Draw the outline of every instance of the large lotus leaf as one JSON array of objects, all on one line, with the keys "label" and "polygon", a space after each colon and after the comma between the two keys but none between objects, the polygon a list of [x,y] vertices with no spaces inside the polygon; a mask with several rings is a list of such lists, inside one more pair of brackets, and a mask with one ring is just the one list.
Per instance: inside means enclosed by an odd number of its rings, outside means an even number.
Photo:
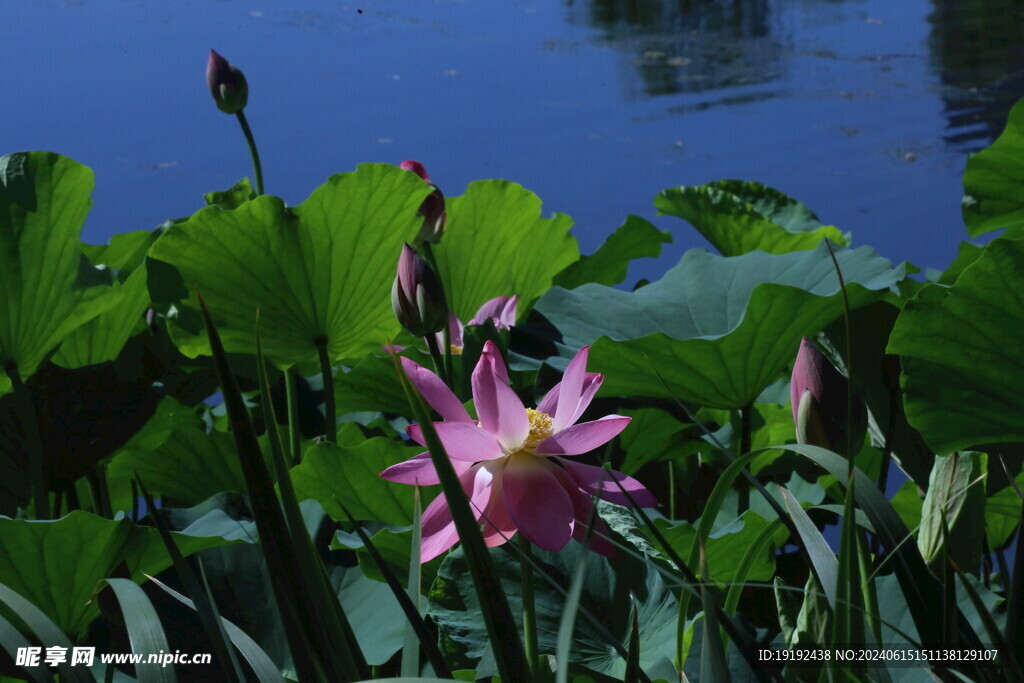
[{"label": "large lotus leaf", "polygon": [[112,237],[107,244],[99,245],[81,244],[80,248],[93,264],[106,266],[119,272],[119,280],[124,281],[126,272],[133,272],[144,260],[150,246],[158,235],[159,231],[140,230],[127,233],[117,234]]},{"label": "large lotus leaf", "polygon": [[[589,369],[606,373],[602,393],[679,398],[710,407],[733,409],[749,405],[795,357],[800,338],[817,332],[842,313],[842,298],[838,280],[825,244],[821,244],[814,250],[778,255],[756,252],[726,259],[701,250],[691,250],[660,280],[631,293],[597,285],[586,285],[571,291],[555,287],[538,302],[536,309],[557,329],[560,354],[569,357],[581,346],[592,343]],[[854,309],[880,297],[904,277],[904,266],[894,268],[869,247],[835,253],[846,282],[849,304]]]},{"label": "large lotus leaf", "polygon": [[[728,583],[733,580],[735,573],[747,551],[768,526],[770,522],[753,510],[748,510],[732,522],[712,533],[706,542],[705,547],[709,577],[718,583]],[[688,557],[697,534],[696,528],[689,522],[674,524],[667,520],[659,519],[654,522],[663,536],[680,557]],[[769,581],[775,570],[774,550],[766,547],[764,551],[752,564],[747,579],[753,581]]]},{"label": "large lotus leaf", "polygon": [[[372,545],[402,584],[407,586],[407,580],[412,548],[413,527],[401,528],[401,530],[385,527],[370,536]],[[383,573],[357,534],[353,532],[338,531],[330,546],[331,550],[355,550],[362,573],[370,579],[382,582],[386,581]],[[420,565],[421,588],[425,593],[430,587],[444,558],[442,555]]]},{"label": "large lotus leaf", "polygon": [[1024,240],[998,239],[989,244],[981,258],[966,268],[951,288],[930,284],[905,304],[890,338],[888,352],[901,355],[904,401],[908,422],[919,430],[930,447],[941,454],[989,443],[1024,442],[1024,364],[1020,352],[1024,327]]},{"label": "large lotus leaf", "polygon": [[[230,434],[215,430],[207,431],[202,420],[192,411],[171,398],[165,398],[158,407],[157,412],[136,436],[118,451],[108,469],[111,486],[119,495],[114,496],[115,509],[125,504],[126,483],[138,475],[152,495],[168,497],[181,505],[195,505],[222,491],[246,492],[245,484],[234,441]],[[167,434],[158,445],[152,445],[160,434]]]},{"label": "large lotus leaf", "polygon": [[372,667],[385,664],[402,646],[407,624],[403,611],[390,587],[385,583],[369,579],[356,567],[334,569],[331,574],[331,582],[337,594],[365,658]]},{"label": "large lotus leaf", "polygon": [[989,548],[999,550],[1008,544],[1019,523],[1022,503],[1018,490],[1024,487],[1024,471],[1015,478],[1016,486],[1010,485],[1003,488],[988,497],[985,502],[984,523]]},{"label": "large lotus leaf", "polygon": [[145,268],[136,268],[119,287],[122,291],[122,297],[115,306],[84,324],[66,337],[53,358],[53,362],[63,367],[73,369],[115,360],[129,339],[146,327],[143,316],[150,303]]},{"label": "large lotus leaf", "polygon": [[[409,459],[423,451],[386,438],[373,438],[355,447],[342,447],[329,442],[318,444],[305,451],[302,462],[290,471],[298,498],[314,498],[333,519],[346,520],[340,504],[344,505],[356,519],[381,521],[399,525],[410,525],[412,521],[415,486],[382,480],[379,475],[387,467]],[[424,507],[433,496],[438,487],[420,487]]]},{"label": "large lotus leaf", "polygon": [[556,213],[553,218],[541,218],[541,200],[533,193],[514,183],[502,180],[485,180],[471,183],[462,196],[447,200],[448,221],[446,233],[434,250],[451,308],[461,320],[468,321],[483,303],[494,297],[519,295],[519,312],[525,310],[550,287],[555,275],[580,258],[576,240],[568,233],[573,221],[567,216]]},{"label": "large lotus leaf", "polygon": [[[121,290],[99,283],[97,273],[79,249],[79,234],[91,204],[90,194],[94,184],[92,171],[72,160],[53,153],[31,152],[0,156],[0,367],[14,366],[23,380],[32,375],[46,356],[72,331],[117,303]],[[0,378],[0,394],[10,390],[10,380],[5,372]]]},{"label": "large lotus leaf", "polygon": [[[59,520],[45,521],[18,520],[0,517],[0,581],[37,605],[66,633],[73,638],[80,636],[100,611],[92,597],[99,581],[113,575],[124,562],[133,580],[142,581],[145,574],[153,575],[170,566],[171,562],[157,529],[135,525],[128,519],[111,520],[76,510]],[[228,543],[222,537],[200,537],[174,533],[176,545],[184,555]]]},{"label": "large lotus leaf", "polygon": [[[390,291],[401,245],[415,236],[423,219],[416,212],[430,188],[415,175],[386,164],[362,164],[356,172],[334,175],[299,206],[288,209],[280,199],[264,195],[228,211],[216,206],[205,207],[187,220],[170,227],[149,251],[151,257],[176,268],[190,296],[178,306],[193,313],[197,307],[194,290],[199,288],[228,352],[255,353],[255,327],[257,308],[265,356],[280,367],[318,362],[317,343],[324,343],[332,361],[359,356],[384,343],[399,330],[390,302]],[[211,352],[204,332],[186,325],[175,330],[181,351],[191,357]]]},{"label": "large lotus leaf", "polygon": [[991,146],[972,156],[968,160],[963,178],[965,194],[962,207],[965,224],[970,235],[975,236],[1003,228],[1014,229],[1024,228],[1024,149],[1024,99],[1015,105],[1011,111],[1004,131]]},{"label": "large lotus leaf", "polygon": [[629,265],[633,259],[643,257],[656,257],[660,255],[662,243],[672,242],[671,233],[659,230],[649,222],[639,217],[630,215],[618,229],[608,237],[599,249],[593,254],[582,257],[555,277],[555,284],[570,290],[585,283],[592,282],[611,286],[623,282],[627,275]]},{"label": "large lotus leaf", "polygon": [[[666,587],[660,574],[644,561],[626,557],[609,560],[585,550],[576,541],[557,553],[534,549],[534,557],[563,589],[568,586],[577,565],[586,558],[587,563],[580,604],[598,620],[624,648],[628,645],[630,629],[630,611],[635,603],[638,610],[641,667],[648,671],[664,657],[673,657],[678,606],[674,590]],[[487,648],[487,634],[479,614],[479,606],[463,551],[460,547],[447,556],[431,589],[428,614],[438,624],[443,643],[470,659],[482,658]],[[573,660],[596,672],[622,678],[626,663],[584,615],[578,613],[570,652]],[[565,602],[564,595],[536,574],[533,581],[540,652],[555,653],[559,626]],[[512,554],[493,548],[491,555],[514,616],[521,615],[519,564]],[[479,668],[476,675],[485,675]]]},{"label": "large lotus leaf", "polygon": [[[373,411],[412,416],[408,400],[400,383],[394,361],[389,357],[369,355],[349,370],[337,372],[334,378],[334,388],[336,400],[336,411],[338,415],[367,411]],[[429,365],[428,357],[418,359],[425,365]]]},{"label": "large lotus leaf", "polygon": [[824,238],[847,247],[850,239],[833,226],[823,226],[808,207],[776,190],[756,182],[724,180],[697,186],[684,186],[663,190],[654,201],[659,213],[677,216],[689,222],[725,256],[737,256],[757,250],[777,254],[812,249]]}]

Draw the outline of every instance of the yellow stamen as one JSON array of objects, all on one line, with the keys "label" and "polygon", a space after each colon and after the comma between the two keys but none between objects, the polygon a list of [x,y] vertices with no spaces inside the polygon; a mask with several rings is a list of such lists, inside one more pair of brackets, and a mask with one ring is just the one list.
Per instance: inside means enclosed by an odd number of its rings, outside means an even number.
[{"label": "yellow stamen", "polygon": [[551,436],[553,432],[553,420],[551,416],[532,408],[526,409],[529,420],[529,434],[523,448],[532,448],[541,441]]},{"label": "yellow stamen", "polygon": [[450,351],[451,355],[462,355],[464,347],[452,344],[450,346]]}]

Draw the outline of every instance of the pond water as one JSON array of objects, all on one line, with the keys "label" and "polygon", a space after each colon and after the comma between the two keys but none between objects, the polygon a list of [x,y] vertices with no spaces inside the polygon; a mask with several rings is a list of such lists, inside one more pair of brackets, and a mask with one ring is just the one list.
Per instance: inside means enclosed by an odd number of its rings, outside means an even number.
[{"label": "pond water", "polygon": [[[890,258],[941,268],[955,255],[957,241],[966,236],[960,219],[961,175],[967,153],[985,146],[1001,130],[1011,103],[1024,93],[1024,10],[1018,0],[685,0],[653,2],[617,0],[359,1],[185,0],[74,0],[6,3],[4,41],[9,58],[0,66],[5,86],[0,152],[47,148],[71,156],[96,170],[97,187],[84,238],[96,242],[197,210],[203,192],[226,187],[250,172],[245,144],[233,119],[218,112],[204,86],[207,51],[213,47],[244,70],[252,90],[247,114],[262,149],[268,191],[297,204],[330,174],[353,169],[359,162],[420,159],[447,194],[456,196],[474,178],[501,177],[521,183],[542,197],[545,211],[572,215],[583,251],[592,251],[630,213],[654,219],[653,196],[664,187],[729,178],[759,180],[806,202],[824,221],[854,233],[855,244],[870,244]],[[677,238],[660,261],[635,269],[633,276],[655,277],[702,239],[684,222],[667,216],[654,221]]]}]

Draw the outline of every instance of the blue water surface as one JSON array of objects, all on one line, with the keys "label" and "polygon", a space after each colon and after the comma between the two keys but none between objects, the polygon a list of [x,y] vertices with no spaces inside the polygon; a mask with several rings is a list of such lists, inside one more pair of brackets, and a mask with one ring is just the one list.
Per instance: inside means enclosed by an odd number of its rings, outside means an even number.
[{"label": "blue water surface", "polygon": [[653,219],[677,238],[660,261],[633,268],[632,277],[657,277],[688,248],[705,244],[697,233],[678,218],[655,218],[652,199],[661,188],[728,178],[759,180],[802,200],[821,217],[893,259],[944,268],[965,236],[960,216],[961,176],[967,152],[986,145],[1003,124],[1010,103],[1023,92],[1022,9],[1009,0],[973,4],[956,0],[682,0],[675,2],[452,0],[337,2],[326,0],[87,0],[20,2],[3,2],[5,59],[0,66],[4,87],[0,153],[31,149],[56,150],[94,168],[98,184],[83,239],[101,243],[117,232],[148,228],[199,209],[203,192],[226,188],[250,171],[248,154],[234,119],[217,111],[203,81],[208,50],[213,47],[244,70],[252,90],[247,113],[263,154],[267,191],[297,204],[328,176],[370,161],[421,160],[447,195],[459,195],[470,180],[498,177],[519,182],[542,197],[545,211],[570,214],[584,253],[592,250],[631,213]]}]

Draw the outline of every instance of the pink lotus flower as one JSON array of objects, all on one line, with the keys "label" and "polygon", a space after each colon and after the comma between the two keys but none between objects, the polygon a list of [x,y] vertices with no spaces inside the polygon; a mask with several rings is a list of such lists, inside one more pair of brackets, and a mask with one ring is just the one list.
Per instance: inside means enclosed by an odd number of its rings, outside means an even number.
[{"label": "pink lotus flower", "polygon": [[[433,423],[483,529],[485,543],[497,547],[519,531],[537,546],[550,551],[561,550],[571,538],[583,540],[592,509],[591,494],[621,505],[631,505],[616,480],[640,506],[653,507],[658,502],[637,480],[615,471],[579,463],[567,457],[586,453],[616,437],[632,418],[611,414],[595,421],[576,424],[603,382],[602,374],[585,372],[589,347],[584,347],[569,364],[561,382],[550,390],[536,409],[526,409],[509,385],[507,370],[496,346],[488,340],[472,376],[472,390],[479,421],[474,421],[451,390],[433,373],[405,357],[401,360],[407,374],[421,395],[446,421]],[[457,544],[458,535],[443,493],[428,506],[422,516],[421,561],[427,562]],[[424,485],[440,483],[428,451],[382,472],[380,476],[395,482]],[[605,555],[614,555],[614,548],[602,535],[609,534],[605,523],[597,518],[591,549]],[[416,442],[424,444],[421,426],[412,424],[407,431]]]},{"label": "pink lotus flower", "polygon": [[[478,310],[468,324],[473,325],[484,324],[489,318],[498,330],[509,329],[514,325],[516,319],[518,294],[511,297],[501,296],[485,302]],[[453,355],[461,355],[464,345],[464,330],[465,326],[453,313],[449,311],[449,340],[450,350]],[[381,347],[386,353],[399,353],[407,347],[400,345],[385,345]],[[443,348],[444,344],[443,331],[435,334],[439,348]]]},{"label": "pink lotus flower", "polygon": [[[494,298],[484,303],[467,325],[482,325],[490,319],[498,330],[510,329],[516,322],[518,294],[511,297],[502,296]],[[449,341],[452,353],[458,355],[462,353],[464,345],[463,339],[465,325],[450,311],[449,316]],[[444,340],[442,331],[436,334],[438,345],[443,348]]]}]

